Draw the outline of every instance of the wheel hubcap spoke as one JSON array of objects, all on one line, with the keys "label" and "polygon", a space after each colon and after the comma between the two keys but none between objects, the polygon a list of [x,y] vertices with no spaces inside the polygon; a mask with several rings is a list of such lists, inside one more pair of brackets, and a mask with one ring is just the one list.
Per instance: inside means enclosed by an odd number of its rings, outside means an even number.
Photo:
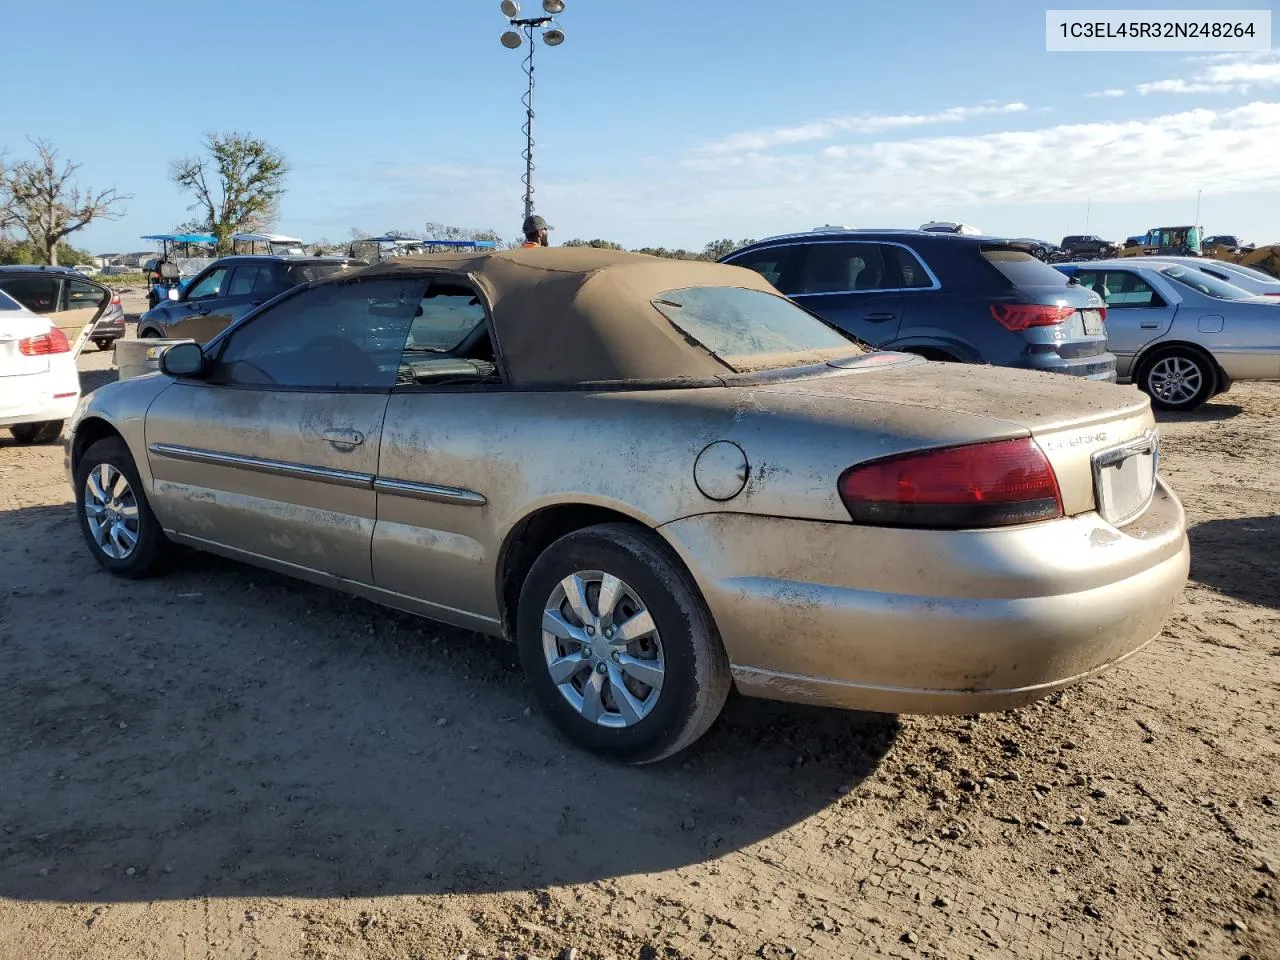
[{"label": "wheel hubcap spoke", "polygon": [[559,685],[567,683],[590,661],[580,653],[570,653],[553,661],[548,664],[548,669],[553,681]]},{"label": "wheel hubcap spoke", "polygon": [[579,576],[575,574],[564,579],[560,585],[573,612],[579,619],[583,625],[593,624],[596,618],[590,607],[586,594],[586,585]]},{"label": "wheel hubcap spoke", "polygon": [[633,696],[625,685],[621,672],[616,666],[610,665],[608,669],[611,691],[615,703],[622,718],[628,725],[636,723],[643,718],[645,711],[642,702]]},{"label": "wheel hubcap spoke", "polygon": [[615,645],[622,646],[646,636],[654,632],[656,628],[651,616],[647,610],[642,610],[624,622],[616,626],[613,638]]},{"label": "wheel hubcap spoke", "polygon": [[584,718],[592,722],[599,722],[605,710],[603,699],[604,675],[597,673],[593,671],[584,685],[582,693],[582,705],[581,712]]},{"label": "wheel hubcap spoke", "polygon": [[663,666],[656,661],[639,659],[625,654],[619,657],[617,664],[619,669],[622,674],[657,691],[662,689],[664,675]]}]

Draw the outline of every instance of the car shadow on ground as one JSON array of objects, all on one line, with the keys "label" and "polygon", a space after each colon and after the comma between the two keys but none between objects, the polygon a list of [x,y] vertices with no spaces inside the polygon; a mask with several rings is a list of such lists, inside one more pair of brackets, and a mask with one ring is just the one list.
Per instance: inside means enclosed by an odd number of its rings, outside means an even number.
[{"label": "car shadow on ground", "polygon": [[1280,609],[1280,569],[1274,561],[1276,545],[1280,542],[1280,515],[1206,521],[1192,527],[1188,534],[1192,548],[1191,579],[1250,604]]},{"label": "car shadow on ground", "polygon": [[1243,413],[1243,407],[1237,404],[1218,401],[1211,401],[1193,411],[1184,412],[1161,410],[1154,410],[1156,418],[1159,422],[1180,423],[1214,422],[1231,419]]},{"label": "car shadow on ground", "polygon": [[692,749],[670,761],[642,768],[618,766],[578,751],[559,738],[530,704],[509,646],[216,558],[182,553],[163,579],[119,581],[100,571],[86,552],[69,505],[0,512],[0,565],[10,588],[0,595],[0,770],[0,897],[54,900],[145,900],[207,896],[337,896],[518,890],[680,868],[758,843],[828,808],[875,769],[898,735],[897,718],[732,699],[718,725]]}]

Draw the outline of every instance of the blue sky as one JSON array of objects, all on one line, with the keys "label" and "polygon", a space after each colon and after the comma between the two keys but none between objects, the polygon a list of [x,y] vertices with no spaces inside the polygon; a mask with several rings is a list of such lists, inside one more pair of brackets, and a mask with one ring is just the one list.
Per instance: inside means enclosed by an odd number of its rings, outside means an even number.
[{"label": "blue sky", "polygon": [[[718,237],[757,237],[829,223],[910,227],[932,219],[961,219],[994,234],[1056,238],[1087,229],[1114,239],[1191,219],[1203,188],[1201,220],[1211,232],[1234,232],[1256,242],[1280,241],[1280,58],[1275,53],[1195,58],[1181,53],[1045,53],[1044,4],[997,0],[871,4],[825,0],[636,0],[567,0],[564,46],[538,49],[537,202],[561,241],[580,235],[638,245],[697,246]],[[144,248],[138,235],[167,230],[188,217],[188,202],[166,178],[169,161],[196,150],[205,131],[235,129],[262,136],[286,153],[293,167],[278,229],[308,238],[345,239],[352,226],[376,232],[437,221],[516,234],[522,213],[521,56],[497,43],[504,24],[496,0],[380,0],[374,3],[223,0],[203,6],[135,7],[103,16],[102,0],[62,0],[58,17],[77,29],[51,29],[41,6],[25,4],[6,11],[6,75],[31,81],[0,112],[0,149],[17,158],[27,151],[26,137],[44,137],[82,164],[81,180],[132,194],[125,218],[88,227],[74,241],[95,251]],[[1247,6],[1198,0],[1194,8]],[[1123,8],[1170,6],[1129,0]],[[1055,0],[1054,7],[1101,7]]]}]

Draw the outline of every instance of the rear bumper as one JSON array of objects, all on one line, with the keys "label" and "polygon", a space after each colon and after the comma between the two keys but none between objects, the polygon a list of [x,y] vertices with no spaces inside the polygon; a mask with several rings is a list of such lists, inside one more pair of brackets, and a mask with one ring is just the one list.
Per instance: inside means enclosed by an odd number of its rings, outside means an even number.
[{"label": "rear bumper", "polygon": [[122,313],[117,317],[108,317],[101,319],[94,324],[89,339],[102,339],[106,338],[119,339],[124,337],[126,330],[126,320]]},{"label": "rear bumper", "polygon": [[[39,389],[28,389],[21,393],[16,390],[0,399],[0,427],[27,423],[66,420],[74,413],[80,396],[78,379],[41,375]],[[20,377],[4,379],[32,379],[36,378]],[[5,387],[16,387],[7,383]]]},{"label": "rear bumper", "polygon": [[722,635],[740,691],[747,695],[832,706],[902,713],[969,713],[1018,707],[1097,673],[1132,654],[1157,635],[1185,584],[1189,563],[1184,511],[1174,495],[1162,483],[1149,510],[1121,531],[1092,514],[1030,526],[990,531],[911,531],[722,514],[686,518],[660,528],[696,578]]},{"label": "rear bumper", "polygon": [[1113,383],[1117,382],[1116,358],[1110,352],[1081,358],[1066,359],[1055,353],[1032,353],[1013,365],[1021,368],[1080,377],[1096,381]]}]

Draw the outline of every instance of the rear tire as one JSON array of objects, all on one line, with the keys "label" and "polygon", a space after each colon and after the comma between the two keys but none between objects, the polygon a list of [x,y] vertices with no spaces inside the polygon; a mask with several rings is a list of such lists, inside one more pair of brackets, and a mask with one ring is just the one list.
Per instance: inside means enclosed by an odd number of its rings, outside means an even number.
[{"label": "rear tire", "polygon": [[1216,393],[1217,375],[1211,362],[1202,354],[1189,348],[1173,347],[1156,353],[1142,361],[1137,380],[1138,387],[1150,397],[1153,407],[1168,411],[1189,412],[1201,406]]},{"label": "rear tire", "polygon": [[149,328],[139,332],[138,337],[144,339],[158,339],[162,336],[160,332],[151,328]]},{"label": "rear tire", "polygon": [[94,342],[99,351],[105,352],[111,349],[114,343],[114,339],[106,338],[95,339]]},{"label": "rear tire", "polygon": [[62,420],[17,424],[10,427],[10,432],[17,443],[25,445],[54,443],[59,439],[64,424]]},{"label": "rear tire", "polygon": [[[535,562],[522,587],[516,619],[516,643],[534,699],[560,730],[579,746],[608,758],[629,763],[655,762],[684,749],[705,733],[719,715],[731,686],[728,659],[713,621],[691,577],[662,540],[650,532],[624,523],[608,523],[573,532],[551,544]],[[557,627],[555,634],[544,628],[545,623]]]},{"label": "rear tire", "polygon": [[115,436],[95,442],[88,448],[75,468],[76,504],[80,527],[90,551],[101,566],[114,575],[130,579],[147,578],[159,572],[172,547],[149,506],[131,454],[123,441]]}]

